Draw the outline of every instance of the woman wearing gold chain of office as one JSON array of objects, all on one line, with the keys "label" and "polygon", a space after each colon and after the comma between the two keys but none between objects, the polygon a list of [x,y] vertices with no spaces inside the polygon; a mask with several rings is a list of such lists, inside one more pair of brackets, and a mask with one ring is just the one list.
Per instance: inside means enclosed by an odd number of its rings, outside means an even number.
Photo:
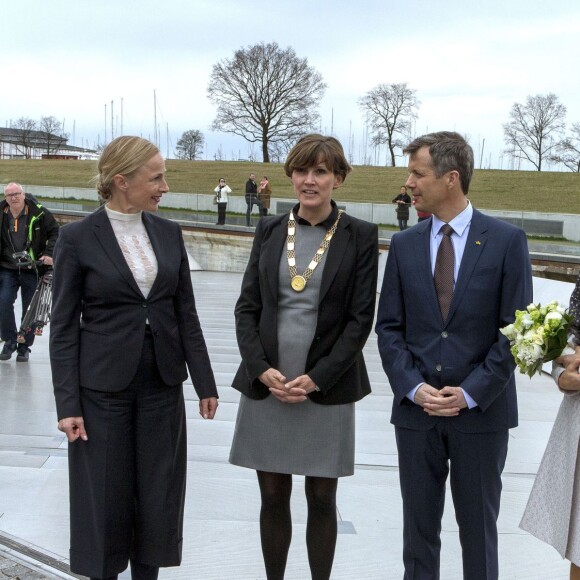
[{"label": "woman wearing gold chain of office", "polygon": [[235,311],[237,339],[242,360],[232,386],[242,392],[230,459],[231,463],[256,470],[261,494],[260,531],[267,578],[273,580],[283,579],[292,532],[290,505],[293,474],[304,476],[308,510],[306,537],[312,579],[325,580],[330,577],[336,542],[336,494],[338,478],[354,474],[354,403],[371,392],[362,350],[372,327],[377,283],[378,237],[376,225],[352,217],[338,208],[332,197],[333,191],[340,187],[351,169],[336,138],[312,134],[302,138],[289,153],[285,166],[286,175],[290,177],[298,202],[290,213],[260,220]]}]

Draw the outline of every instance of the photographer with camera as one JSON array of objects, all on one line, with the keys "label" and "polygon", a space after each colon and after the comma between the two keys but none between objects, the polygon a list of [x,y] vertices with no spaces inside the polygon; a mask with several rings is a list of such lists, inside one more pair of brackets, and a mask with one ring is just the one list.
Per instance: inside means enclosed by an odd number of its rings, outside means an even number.
[{"label": "photographer with camera", "polygon": [[0,355],[0,360],[9,360],[16,350],[16,362],[28,362],[30,349],[34,339],[34,331],[26,332],[24,343],[17,343],[17,331],[14,308],[19,287],[21,292],[23,318],[35,292],[39,278],[43,273],[44,267],[52,266],[52,251],[59,233],[59,226],[50,212],[37,202],[26,196],[21,185],[17,183],[9,183],[4,189],[4,198],[0,203],[0,333],[5,343]]}]

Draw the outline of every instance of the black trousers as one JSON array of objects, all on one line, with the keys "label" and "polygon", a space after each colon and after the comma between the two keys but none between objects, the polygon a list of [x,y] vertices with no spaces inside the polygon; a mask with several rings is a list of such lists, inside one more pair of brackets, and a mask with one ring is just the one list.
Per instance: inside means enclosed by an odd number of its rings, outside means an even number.
[{"label": "black trousers", "polygon": [[262,210],[264,210],[262,201],[258,198],[256,194],[245,194],[245,200],[247,205],[246,216],[246,226],[249,227],[250,225],[250,216],[254,205],[258,206],[259,216],[264,215]]},{"label": "black trousers", "polygon": [[[38,281],[37,273],[31,270],[23,269],[14,270],[6,268],[0,267],[0,334],[3,340],[7,343],[16,343],[18,328],[16,322],[14,310],[14,304],[17,298],[17,294],[19,287],[21,292],[22,306],[22,314],[21,319],[23,319],[34,295]],[[25,345],[30,346],[34,343],[35,333],[32,331],[25,334]]]},{"label": "black trousers", "polygon": [[218,218],[217,225],[223,225],[225,224],[226,214],[227,203],[224,203],[220,202],[217,204]]},{"label": "black trousers", "polygon": [[498,578],[498,547],[497,526],[502,486],[501,477],[508,449],[508,430],[485,433],[462,433],[452,426],[453,419],[443,419],[432,429],[421,431],[395,427],[398,452],[404,523],[404,540],[403,555],[405,570],[404,580],[440,580],[441,521],[444,509],[446,481],[450,473],[450,484],[462,550],[464,580],[490,580]]},{"label": "black trousers", "polygon": [[163,383],[156,366],[152,337],[146,333],[139,370],[126,390],[112,393],[81,388],[81,397],[88,442],[79,440],[69,445],[70,516],[71,534],[70,565],[73,572],[96,578],[106,578],[121,572],[127,567],[129,558],[150,566],[177,566],[181,563],[183,517],[186,483],[186,424],[182,385],[169,386]]}]

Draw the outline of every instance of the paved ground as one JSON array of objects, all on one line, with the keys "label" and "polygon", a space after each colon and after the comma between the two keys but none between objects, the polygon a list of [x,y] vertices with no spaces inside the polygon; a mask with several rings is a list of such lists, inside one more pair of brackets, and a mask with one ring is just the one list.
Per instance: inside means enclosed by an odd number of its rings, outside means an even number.
[{"label": "paved ground", "polygon": [[[220,406],[216,420],[206,423],[197,416],[195,393],[190,383],[185,385],[189,435],[188,458],[188,491],[186,508],[184,560],[180,568],[162,570],[160,578],[197,580],[264,579],[258,528],[259,497],[254,472],[230,465],[227,461],[239,396],[229,386],[239,360],[233,329],[233,307],[242,277],[237,274],[197,272],[192,274],[202,323],[220,390]],[[57,430],[50,378],[47,332],[35,345],[29,363],[0,362],[0,578],[67,578],[57,567],[65,568],[68,556],[68,503],[65,437]],[[366,580],[401,579],[402,522],[394,432],[389,420],[392,395],[381,367],[374,333],[365,348],[374,392],[357,405],[357,474],[340,481],[338,499],[340,530],[333,579]],[[521,426],[511,431],[510,449],[504,476],[503,503],[499,521],[501,579],[556,580],[567,578],[568,567],[552,549],[517,528],[561,398],[549,378],[518,377]],[[306,510],[301,478],[296,476],[293,499],[294,534],[287,571],[287,580],[304,580],[309,578],[304,540]],[[458,534],[451,501],[449,496],[443,521],[442,580],[462,579]],[[572,285],[537,279],[536,300],[568,299]]]}]

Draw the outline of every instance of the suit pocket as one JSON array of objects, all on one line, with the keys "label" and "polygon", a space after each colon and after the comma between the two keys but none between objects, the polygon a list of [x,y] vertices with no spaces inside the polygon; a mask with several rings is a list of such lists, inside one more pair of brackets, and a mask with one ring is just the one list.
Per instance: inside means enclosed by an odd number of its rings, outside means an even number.
[{"label": "suit pocket", "polygon": [[469,282],[469,287],[473,289],[487,291],[492,291],[497,292],[498,284],[497,277],[498,267],[487,267],[476,271],[472,275]]}]

